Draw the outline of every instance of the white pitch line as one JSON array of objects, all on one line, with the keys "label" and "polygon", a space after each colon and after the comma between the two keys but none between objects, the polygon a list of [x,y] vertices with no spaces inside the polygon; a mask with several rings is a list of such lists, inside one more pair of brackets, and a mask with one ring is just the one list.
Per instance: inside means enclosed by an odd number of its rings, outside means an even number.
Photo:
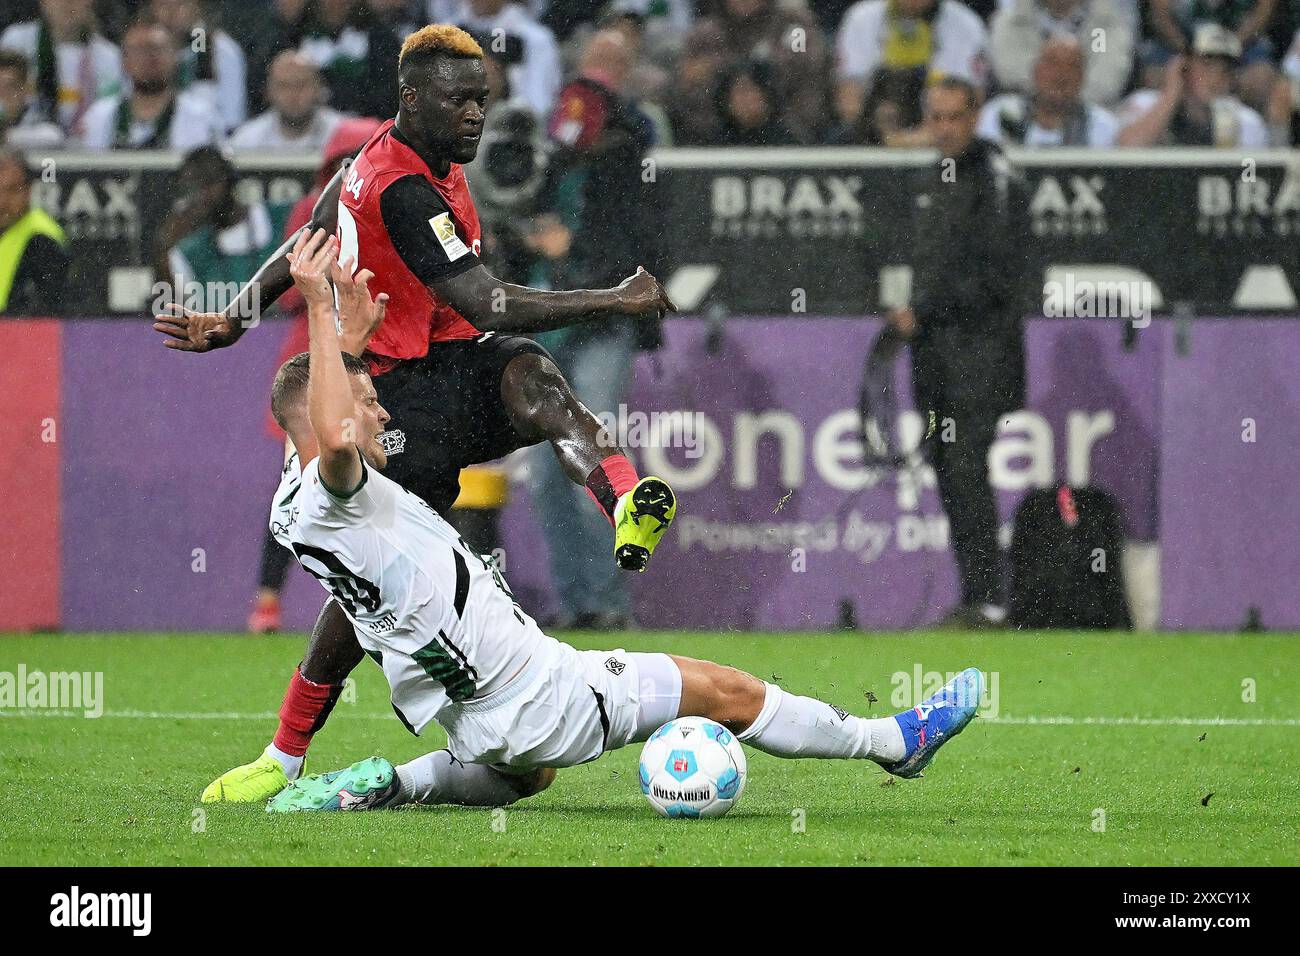
[{"label": "white pitch line", "polygon": [[[104,718],[132,719],[183,720],[233,720],[278,721],[278,714],[273,712],[174,712],[128,710],[109,710],[98,716]],[[0,708],[0,717],[50,717],[79,718],[87,716],[83,710],[55,709],[36,709],[8,710]],[[367,713],[351,714],[336,711],[330,718],[385,720],[394,720],[392,713]]]},{"label": "white pitch line", "polygon": [[1035,716],[1019,717],[1007,716],[982,718],[983,722],[1011,726],[1216,726],[1239,727],[1278,726],[1300,726],[1300,718],[1237,718],[1215,717],[1169,717],[1155,718],[1131,716],[1127,717],[1092,716],[1083,717],[1065,716]]},{"label": "white pitch line", "polygon": [[[981,717],[982,724],[1009,726],[1117,726],[1264,727],[1300,727],[1300,718],[1275,718],[1084,716],[1013,716]],[[109,710],[101,714],[103,718],[160,720],[277,721],[279,715],[274,712],[174,712],[131,710]],[[0,717],[49,717],[82,718],[86,716],[83,710],[37,709],[15,710],[0,708]],[[386,713],[352,713],[336,710],[329,719],[394,720],[393,715]]]}]

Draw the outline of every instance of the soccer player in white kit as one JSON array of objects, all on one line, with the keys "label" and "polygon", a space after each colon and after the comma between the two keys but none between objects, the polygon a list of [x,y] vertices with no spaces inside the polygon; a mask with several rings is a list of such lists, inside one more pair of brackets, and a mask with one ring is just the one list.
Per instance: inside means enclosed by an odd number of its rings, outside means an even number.
[{"label": "soccer player in white kit", "polygon": [[449,746],[397,767],[376,757],[343,770],[299,779],[271,800],[271,810],[371,809],[411,803],[503,806],[550,786],[557,768],[573,766],[650,736],[661,724],[680,716],[702,716],[727,726],[746,744],[776,756],[871,759],[902,778],[918,776],[940,746],[971,722],[983,691],[983,676],[968,668],[930,699],[899,715],[875,719],[856,717],[815,699],[793,695],[734,668],[665,654],[581,651],[545,635],[515,601],[496,566],[470,549],[451,526],[426,503],[381,474],[387,459],[379,439],[389,415],[380,405],[364,362],[340,351],[330,274],[337,269],[337,240],[321,231],[301,238],[291,256],[293,278],[308,304],[311,351],[284,363],[273,386],[272,411],[295,447],[272,510],[272,531],[339,602],[355,626],[359,643],[385,672],[397,716],[416,735],[434,721],[448,733]]}]

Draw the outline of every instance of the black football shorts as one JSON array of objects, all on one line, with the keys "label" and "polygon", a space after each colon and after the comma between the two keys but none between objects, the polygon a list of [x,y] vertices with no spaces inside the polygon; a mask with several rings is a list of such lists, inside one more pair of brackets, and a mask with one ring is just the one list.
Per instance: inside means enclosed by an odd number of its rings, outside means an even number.
[{"label": "black football shorts", "polygon": [[545,348],[527,337],[488,333],[476,339],[432,343],[426,357],[401,361],[394,369],[373,378],[379,401],[392,417],[381,439],[389,455],[385,474],[445,515],[459,493],[459,473],[464,466],[495,460],[521,447],[538,443],[519,436],[510,419],[501,397],[501,381],[507,364],[516,356],[531,353],[551,358]]}]

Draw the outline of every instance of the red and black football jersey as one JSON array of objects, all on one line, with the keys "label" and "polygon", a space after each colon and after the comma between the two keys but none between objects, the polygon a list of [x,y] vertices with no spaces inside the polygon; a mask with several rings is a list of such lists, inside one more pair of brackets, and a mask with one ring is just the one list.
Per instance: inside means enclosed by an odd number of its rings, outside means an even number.
[{"label": "red and black football jersey", "polygon": [[369,269],[375,274],[370,283],[372,294],[387,293],[390,297],[384,321],[368,345],[377,372],[385,371],[395,360],[424,357],[431,342],[476,338],[481,332],[429,287],[478,265],[482,231],[461,165],[452,163],[446,178],[438,178],[391,122],[385,122],[362,150],[345,177],[339,203],[338,231],[341,260],[354,255],[357,269]]}]

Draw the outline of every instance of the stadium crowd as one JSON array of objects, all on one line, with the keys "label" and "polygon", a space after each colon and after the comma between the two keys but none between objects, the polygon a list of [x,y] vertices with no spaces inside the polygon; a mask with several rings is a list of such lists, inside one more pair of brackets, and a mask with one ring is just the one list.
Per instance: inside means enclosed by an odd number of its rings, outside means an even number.
[{"label": "stadium crowd", "polygon": [[[581,74],[632,100],[650,122],[657,145],[929,145],[921,113],[923,89],[943,75],[968,79],[986,93],[980,132],[1005,144],[1076,147],[1202,145],[1251,148],[1294,144],[1300,127],[1300,0],[526,0],[7,0],[0,14],[0,145],[23,149],[193,148],[212,143],[234,150],[297,151],[318,155],[340,121],[349,116],[389,118],[395,110],[395,59],[403,35],[427,21],[456,23],[476,36],[493,60],[499,98],[528,112],[556,138],[579,125],[591,99],[562,96],[565,79]],[[586,49],[600,27],[613,27],[624,40]]]}]

